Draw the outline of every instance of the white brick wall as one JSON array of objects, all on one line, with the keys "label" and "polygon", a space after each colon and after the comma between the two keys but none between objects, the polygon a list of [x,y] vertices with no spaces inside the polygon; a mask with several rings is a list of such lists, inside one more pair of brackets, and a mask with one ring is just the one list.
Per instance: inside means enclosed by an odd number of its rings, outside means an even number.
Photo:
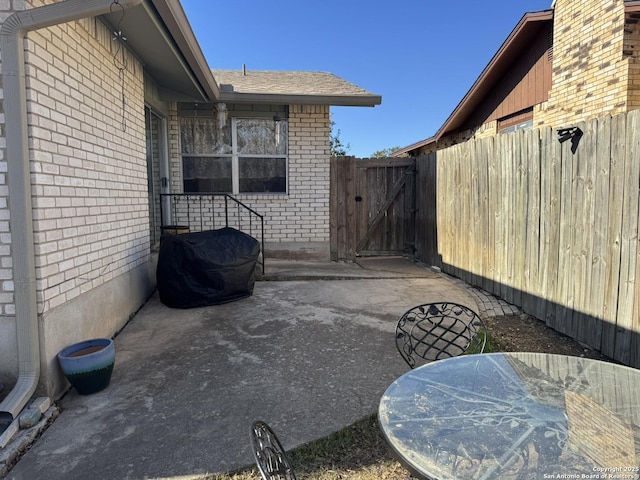
[{"label": "white brick wall", "polygon": [[[265,217],[265,241],[272,243],[294,242],[298,243],[319,242],[329,242],[330,147],[329,143],[330,127],[329,106],[309,105],[291,105],[289,109],[288,195],[276,194],[242,194],[233,196]],[[170,116],[170,125],[172,192],[177,193],[183,191],[177,115],[175,109]]]},{"label": "white brick wall", "polygon": [[[102,23],[93,18],[29,33],[27,39],[27,88],[36,264],[38,311],[43,313],[84,293],[146,262],[149,256],[149,224],[147,194],[142,66],[131,55],[127,55],[127,69],[125,73],[125,115],[122,109],[122,85],[113,58],[116,46],[111,34]],[[0,147],[0,314],[14,314],[7,199],[5,146],[3,138]],[[14,0],[14,7],[25,3]],[[0,9],[8,3],[0,0]]]},{"label": "white brick wall", "polygon": [[270,242],[329,242],[329,202],[330,156],[329,146],[330,124],[329,107],[312,105],[292,105],[289,110],[289,195],[239,195],[238,199],[247,204],[265,216],[265,241]]}]

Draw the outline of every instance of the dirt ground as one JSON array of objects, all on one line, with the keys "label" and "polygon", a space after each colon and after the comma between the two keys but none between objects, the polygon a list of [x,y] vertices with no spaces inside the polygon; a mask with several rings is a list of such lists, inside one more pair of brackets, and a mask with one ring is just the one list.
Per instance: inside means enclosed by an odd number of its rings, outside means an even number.
[{"label": "dirt ground", "polygon": [[608,361],[613,361],[596,350],[586,346],[546,326],[544,322],[526,314],[520,315],[508,315],[489,318],[485,320],[492,339],[498,344],[499,350],[506,351],[538,352],[579,356]]}]

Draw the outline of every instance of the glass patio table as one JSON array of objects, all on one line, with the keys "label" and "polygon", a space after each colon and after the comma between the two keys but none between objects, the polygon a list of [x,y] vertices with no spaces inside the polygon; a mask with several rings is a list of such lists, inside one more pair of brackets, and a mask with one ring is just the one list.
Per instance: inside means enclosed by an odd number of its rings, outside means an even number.
[{"label": "glass patio table", "polygon": [[431,479],[508,479],[613,478],[640,479],[640,370],[586,358],[536,353],[494,353],[463,356],[437,361],[407,372],[391,384],[381,398],[378,412],[380,427],[389,446],[415,476]]}]

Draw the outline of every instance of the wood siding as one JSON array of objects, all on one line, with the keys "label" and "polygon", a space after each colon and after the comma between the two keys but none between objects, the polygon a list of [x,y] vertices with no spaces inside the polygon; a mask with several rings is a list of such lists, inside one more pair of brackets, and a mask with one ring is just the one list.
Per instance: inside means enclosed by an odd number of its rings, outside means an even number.
[{"label": "wood siding", "polygon": [[551,85],[552,74],[551,43],[552,30],[550,26],[541,30],[528,49],[482,101],[477,110],[469,119],[461,130],[470,129],[513,114],[542,103],[547,100]]}]

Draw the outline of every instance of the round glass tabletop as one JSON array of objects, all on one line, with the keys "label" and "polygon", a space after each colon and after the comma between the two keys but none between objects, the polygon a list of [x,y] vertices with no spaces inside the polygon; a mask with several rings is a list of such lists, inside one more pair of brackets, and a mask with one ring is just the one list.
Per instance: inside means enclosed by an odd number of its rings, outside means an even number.
[{"label": "round glass tabletop", "polygon": [[639,479],[640,449],[640,370],[585,358],[533,353],[500,353],[463,356],[437,361],[408,372],[397,379],[382,396],[379,407],[379,423],[387,442],[402,461],[415,475],[436,479],[457,479],[618,478]]}]

